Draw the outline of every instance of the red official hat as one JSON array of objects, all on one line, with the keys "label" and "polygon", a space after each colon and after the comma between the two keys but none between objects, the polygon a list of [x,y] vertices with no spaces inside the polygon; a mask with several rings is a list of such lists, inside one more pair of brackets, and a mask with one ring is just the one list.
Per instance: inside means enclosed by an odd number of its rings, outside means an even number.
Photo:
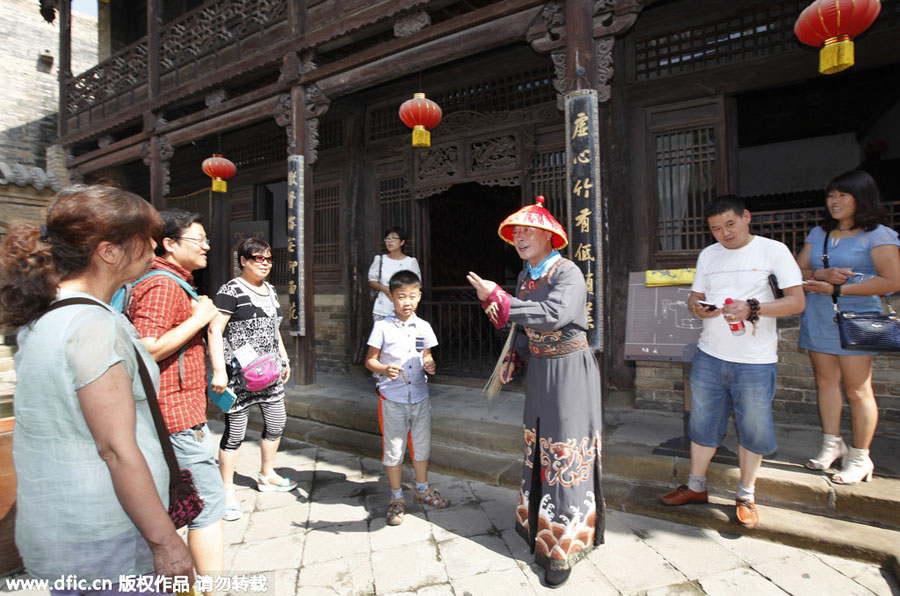
[{"label": "red official hat", "polygon": [[567,234],[562,226],[543,205],[545,197],[539,194],[536,198],[536,204],[523,207],[505,219],[498,228],[498,235],[509,244],[513,244],[513,227],[522,226],[532,227],[552,232],[552,245],[554,249],[560,250],[568,244]]}]

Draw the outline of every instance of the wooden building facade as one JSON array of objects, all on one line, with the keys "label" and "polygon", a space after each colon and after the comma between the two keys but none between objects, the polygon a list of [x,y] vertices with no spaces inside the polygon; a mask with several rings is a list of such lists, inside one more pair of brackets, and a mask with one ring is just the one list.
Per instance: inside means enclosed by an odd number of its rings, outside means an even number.
[{"label": "wooden building facade", "polygon": [[[747,196],[762,231],[798,248],[823,204],[819,190],[828,178],[865,161],[865,149],[883,147],[877,157],[896,166],[900,157],[900,138],[880,139],[894,130],[900,95],[900,1],[884,2],[881,17],[857,44],[857,67],[827,80],[816,72],[816,50],[799,45],[791,28],[807,1],[617,0],[150,0],[101,3],[101,64],[85,73],[72,73],[67,61],[69,1],[61,0],[58,10],[61,61],[59,141],[71,153],[68,166],[78,180],[114,179],[159,206],[181,206],[206,213],[216,255],[203,281],[210,294],[231,275],[228,248],[244,233],[264,233],[276,251],[275,283],[287,284],[284,229],[288,154],[305,156],[305,241],[307,333],[294,341],[300,382],[313,382],[316,370],[341,370],[360,361],[371,318],[366,273],[387,227],[398,225],[412,232],[408,251],[419,259],[425,280],[422,314],[435,326],[441,345],[436,355],[445,373],[479,376],[490,370],[502,337],[490,328],[464,278],[469,269],[509,285],[522,265],[496,235],[497,224],[507,214],[543,193],[551,210],[571,230],[567,190],[563,96],[576,89],[598,90],[602,199],[603,376],[610,387],[633,387],[636,367],[623,359],[628,272],[650,268],[690,265],[709,240],[699,209],[704,201],[728,191]],[[855,138],[850,155],[831,156],[816,177],[801,158],[794,181],[788,172],[768,193],[756,174],[771,167],[775,149],[753,152],[753,148],[825,138],[817,148]],[[396,110],[415,92],[424,92],[444,109],[444,121],[433,131],[431,148],[414,148]],[[239,167],[224,200],[210,198],[199,163],[213,153],[222,153]],[[886,166],[878,170],[883,189],[897,194],[900,184]]]}]

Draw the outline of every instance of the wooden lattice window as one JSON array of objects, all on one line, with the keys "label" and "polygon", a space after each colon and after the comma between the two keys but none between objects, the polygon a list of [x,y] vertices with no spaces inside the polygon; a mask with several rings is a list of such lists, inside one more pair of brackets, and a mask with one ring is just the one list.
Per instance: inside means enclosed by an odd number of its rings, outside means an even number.
[{"label": "wooden lattice window", "polygon": [[635,78],[640,81],[674,75],[723,64],[735,63],[778,54],[798,47],[793,32],[793,26],[800,13],[809,4],[808,0],[794,0],[789,2],[770,3],[744,14],[721,19],[658,35],[637,39],[635,43]]},{"label": "wooden lattice window", "polygon": [[656,237],[655,248],[658,256],[671,257],[673,253],[701,250],[707,243],[707,226],[703,216],[703,206],[718,195],[731,192],[731,183],[728,136],[725,113],[732,105],[720,97],[647,108],[649,165],[653,169],[647,179],[650,208],[656,212]]},{"label": "wooden lattice window", "polygon": [[413,227],[412,197],[405,175],[378,179],[378,197],[381,214],[381,230],[385,230],[391,227],[397,226],[406,230],[410,237],[405,246],[405,254],[415,254],[415,236]]},{"label": "wooden lattice window", "polygon": [[[546,200],[545,205],[556,218],[565,226],[566,230],[571,230],[571,223],[569,219],[570,210],[567,198],[566,179],[567,174],[564,147],[536,151],[533,161],[532,173],[530,178],[531,186],[531,194],[526,199],[526,203],[532,203],[538,195],[543,195]],[[571,248],[567,246],[566,251],[569,256]]]},{"label": "wooden lattice window", "polygon": [[340,211],[341,187],[339,183],[314,187],[313,195],[313,231],[314,235],[313,264],[315,270],[338,270],[340,266]]},{"label": "wooden lattice window", "polygon": [[225,148],[224,153],[235,165],[239,170],[249,168],[282,163],[286,163],[286,148],[287,138],[282,128],[279,134],[271,135],[264,139],[254,142]]},{"label": "wooden lattice window", "polygon": [[343,146],[344,134],[344,118],[338,118],[322,122],[319,129],[319,150],[324,151],[330,149],[339,148]]},{"label": "wooden lattice window", "polygon": [[658,231],[659,249],[664,250],[700,250],[705,244],[706,226],[701,214],[704,204],[718,195],[715,172],[717,149],[715,128],[711,126],[663,133],[655,135],[658,212],[659,227]]},{"label": "wooden lattice window", "polygon": [[[556,101],[556,91],[553,85],[554,76],[552,64],[502,76],[486,81],[481,81],[429,96],[440,105],[445,116],[456,111],[465,110],[487,112],[513,110],[530,107]],[[395,102],[372,109],[367,116],[367,141],[371,142],[409,133],[409,129],[396,116],[403,98]]]}]

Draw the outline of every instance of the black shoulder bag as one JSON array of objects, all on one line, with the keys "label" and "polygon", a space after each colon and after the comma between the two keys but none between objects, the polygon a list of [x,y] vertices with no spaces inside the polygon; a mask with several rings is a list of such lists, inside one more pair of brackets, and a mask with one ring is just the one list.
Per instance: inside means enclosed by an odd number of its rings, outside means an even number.
[{"label": "black shoulder bag", "polygon": [[[839,307],[838,296],[832,293],[832,298],[835,315],[834,320],[838,327],[842,349],[875,352],[900,352],[900,327],[898,327],[898,315],[882,295],[883,311],[868,311],[858,312],[848,311],[842,312]],[[828,245],[828,233],[826,233],[824,242],[822,260],[825,269],[829,268]]]}]

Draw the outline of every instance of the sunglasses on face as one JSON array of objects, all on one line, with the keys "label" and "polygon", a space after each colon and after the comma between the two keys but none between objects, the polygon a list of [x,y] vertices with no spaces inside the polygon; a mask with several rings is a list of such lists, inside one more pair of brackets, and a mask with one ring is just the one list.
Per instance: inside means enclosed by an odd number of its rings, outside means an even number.
[{"label": "sunglasses on face", "polygon": [[273,256],[256,255],[252,255],[252,259],[259,264],[273,264]]}]

